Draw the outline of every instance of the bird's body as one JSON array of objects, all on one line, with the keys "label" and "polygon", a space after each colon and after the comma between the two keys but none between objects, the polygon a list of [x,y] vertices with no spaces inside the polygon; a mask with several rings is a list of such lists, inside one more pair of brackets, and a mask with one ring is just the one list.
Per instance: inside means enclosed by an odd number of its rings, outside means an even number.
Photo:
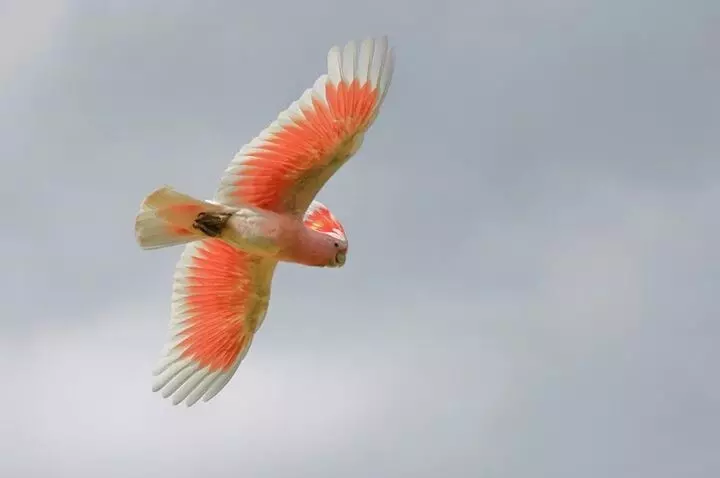
[{"label": "bird's body", "polygon": [[348,242],[342,237],[333,237],[307,226],[300,220],[292,216],[278,214],[249,207],[238,209],[228,220],[227,242],[251,254],[309,266],[323,266],[330,267],[343,265]]},{"label": "bird's body", "polygon": [[176,404],[185,401],[188,406],[202,399],[208,401],[224,388],[244,357],[267,312],[274,270],[280,261],[312,266],[339,267],[344,264],[348,245],[344,229],[327,207],[313,198],[335,172],[360,148],[366,132],[374,121],[390,85],[394,64],[394,56],[384,37],[332,48],[328,54],[328,72],[317,79],[315,84],[254,139],[239,151],[226,170],[213,201],[201,201],[166,187],[158,189],[145,198],[135,225],[136,237],[142,248],[151,249],[186,244],[174,276],[169,342],[156,368],[153,389]]},{"label": "bird's body", "polygon": [[[300,219],[288,214],[280,214],[248,205],[228,206],[211,201],[202,201],[163,186],[147,196],[143,202],[140,213],[136,219],[136,236],[141,247],[145,249],[155,249],[200,240],[209,237],[219,239],[245,253],[265,258],[311,266],[340,266],[344,263],[347,243],[341,228],[329,234],[308,226]],[[329,217],[331,223],[337,220],[318,202],[315,221],[311,225],[316,224],[320,213]]]}]

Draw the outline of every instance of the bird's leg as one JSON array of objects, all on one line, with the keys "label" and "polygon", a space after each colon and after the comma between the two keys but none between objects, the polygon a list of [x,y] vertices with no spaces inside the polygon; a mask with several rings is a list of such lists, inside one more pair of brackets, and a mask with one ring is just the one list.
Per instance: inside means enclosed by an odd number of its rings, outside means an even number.
[{"label": "bird's leg", "polygon": [[232,213],[216,213],[200,212],[193,223],[193,228],[197,229],[210,237],[217,237],[221,235],[223,229],[224,229],[232,215]]}]

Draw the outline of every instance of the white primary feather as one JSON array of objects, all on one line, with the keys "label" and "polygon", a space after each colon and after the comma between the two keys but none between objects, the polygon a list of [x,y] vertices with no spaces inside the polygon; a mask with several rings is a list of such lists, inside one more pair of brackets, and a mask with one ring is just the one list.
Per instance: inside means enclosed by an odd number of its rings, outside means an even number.
[{"label": "white primary feather", "polygon": [[328,75],[330,81],[335,85],[339,84],[342,80],[342,55],[339,47],[335,46],[329,50],[327,57],[327,61]]},{"label": "white primary feather", "polygon": [[349,41],[345,46],[343,50],[343,54],[342,75],[343,79],[346,84],[350,84],[355,79],[356,71],[356,46],[354,41]]},{"label": "white primary feather", "polygon": [[374,48],[375,43],[373,39],[366,39],[361,43],[359,55],[357,64],[358,68],[356,76],[362,85],[368,81]]}]

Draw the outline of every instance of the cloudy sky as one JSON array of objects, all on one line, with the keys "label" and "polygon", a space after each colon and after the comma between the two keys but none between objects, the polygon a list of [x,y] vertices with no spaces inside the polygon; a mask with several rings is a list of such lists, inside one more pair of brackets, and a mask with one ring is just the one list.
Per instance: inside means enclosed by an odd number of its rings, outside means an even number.
[{"label": "cloudy sky", "polygon": [[[0,9],[0,196],[5,206],[0,348],[0,475],[9,477],[94,476],[255,477],[464,477],[705,478],[720,476],[720,322],[715,293],[720,289],[720,162],[720,56],[720,4],[715,0],[454,0],[278,1],[274,2],[190,1],[1,0]],[[392,89],[361,151],[319,192],[349,233],[351,252],[343,270],[319,270],[285,264],[277,269],[269,315],[237,375],[216,399],[190,408],[175,406],[150,391],[151,372],[167,334],[172,271],[181,249],[141,252],[134,241],[132,221],[144,194],[165,183],[201,197],[210,197],[231,157],[321,74],[330,45],[388,33],[397,61]]]}]

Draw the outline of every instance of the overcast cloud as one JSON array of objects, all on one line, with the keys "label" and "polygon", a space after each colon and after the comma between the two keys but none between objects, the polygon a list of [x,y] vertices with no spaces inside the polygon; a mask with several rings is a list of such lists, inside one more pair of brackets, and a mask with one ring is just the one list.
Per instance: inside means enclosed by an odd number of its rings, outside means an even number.
[{"label": "overcast cloud", "polygon": [[[715,293],[720,289],[720,162],[720,3],[714,0],[322,1],[238,2],[46,0],[0,0],[0,196],[5,204],[1,316],[0,475],[6,477],[399,477],[708,478],[720,476],[720,327]],[[240,370],[218,397],[192,408],[176,407],[150,390],[151,370],[166,338],[172,273],[181,248],[144,253],[135,245],[132,226],[141,199],[162,183],[209,198],[229,160],[324,71],[326,51],[334,44],[388,33],[398,59],[392,89],[360,152],[319,193],[348,231],[351,253],[343,270],[318,270],[285,264],[277,269],[269,314]]]}]

